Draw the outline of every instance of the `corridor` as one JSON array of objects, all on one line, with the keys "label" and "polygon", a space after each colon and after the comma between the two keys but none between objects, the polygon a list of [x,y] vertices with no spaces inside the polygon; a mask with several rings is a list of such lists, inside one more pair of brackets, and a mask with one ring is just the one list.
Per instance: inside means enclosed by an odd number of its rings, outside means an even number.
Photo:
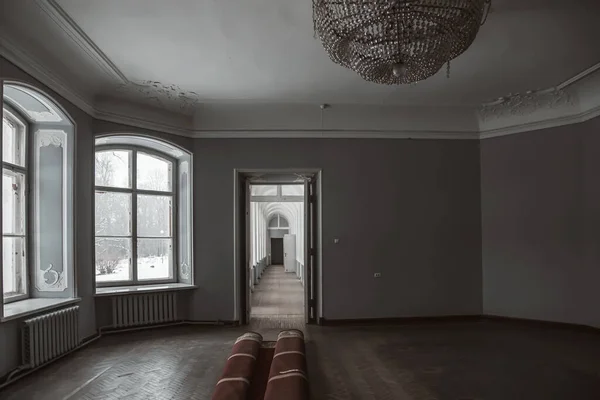
[{"label": "corridor", "polygon": [[251,306],[250,321],[252,329],[259,332],[265,329],[299,329],[304,331],[304,288],[295,273],[285,273],[283,265],[273,265],[266,268],[266,269],[251,295]]}]

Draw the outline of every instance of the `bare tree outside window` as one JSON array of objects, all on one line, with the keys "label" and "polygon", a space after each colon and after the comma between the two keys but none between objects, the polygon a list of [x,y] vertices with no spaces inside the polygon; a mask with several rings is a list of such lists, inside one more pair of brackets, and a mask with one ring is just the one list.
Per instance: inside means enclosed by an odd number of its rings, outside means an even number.
[{"label": "bare tree outside window", "polygon": [[121,282],[164,281],[173,279],[173,214],[174,196],[172,180],[173,172],[173,162],[138,150],[120,150],[100,150],[96,152],[96,280],[100,283]]}]

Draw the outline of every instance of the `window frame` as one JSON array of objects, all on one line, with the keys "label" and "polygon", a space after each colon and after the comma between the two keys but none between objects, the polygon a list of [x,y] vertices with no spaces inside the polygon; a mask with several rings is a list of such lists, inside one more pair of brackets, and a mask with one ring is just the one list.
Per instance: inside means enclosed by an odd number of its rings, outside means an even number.
[{"label": "window frame", "polygon": [[24,208],[25,206],[23,223],[24,229],[24,235],[19,235],[11,234],[5,235],[2,228],[2,240],[5,237],[18,237],[23,238],[24,242],[25,256],[24,275],[22,278],[24,281],[25,293],[11,296],[6,298],[3,291],[3,304],[7,304],[18,301],[28,299],[31,294],[30,283],[31,285],[32,252],[30,236],[32,231],[30,224],[32,220],[31,215],[33,211],[31,205],[31,189],[32,172],[31,141],[28,137],[31,128],[26,118],[11,106],[5,102],[2,103],[2,119],[6,118],[8,122],[21,131],[23,154],[23,166],[21,166],[4,161],[2,156],[0,156],[0,162],[3,170],[6,169],[14,173],[20,173],[24,175],[24,191],[25,195]]},{"label": "window frame", "polygon": [[[178,250],[179,230],[179,219],[178,200],[179,196],[178,173],[178,163],[176,158],[164,153],[148,147],[137,145],[113,144],[96,145],[94,149],[94,194],[93,198],[94,220],[94,241],[93,258],[94,278],[96,287],[137,286],[176,283],[178,279],[179,254]],[[132,280],[126,280],[99,282],[96,278],[96,221],[95,217],[96,203],[96,195],[97,191],[131,194],[131,262]],[[138,239],[140,239],[137,232],[137,195],[168,196],[172,198],[171,209],[171,254],[172,260],[170,273],[171,279],[159,279],[139,280],[137,274]],[[106,151],[120,151],[131,151],[130,167],[130,188],[99,186],[95,184],[95,159],[96,153]],[[150,155],[171,163],[171,191],[159,191],[144,189],[137,189],[137,153],[142,153]],[[110,236],[97,236],[101,237],[112,237]]]}]

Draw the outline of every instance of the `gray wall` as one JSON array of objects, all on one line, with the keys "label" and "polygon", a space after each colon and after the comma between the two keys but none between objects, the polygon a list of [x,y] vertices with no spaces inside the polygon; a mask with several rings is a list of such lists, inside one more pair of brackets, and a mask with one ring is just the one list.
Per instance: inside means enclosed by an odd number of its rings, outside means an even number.
[{"label": "gray wall", "polygon": [[[324,317],[330,319],[376,318],[431,315],[481,314],[481,287],[479,145],[478,141],[287,139],[226,140],[208,139],[194,142],[195,188],[201,194],[195,197],[195,250],[197,283],[201,287],[194,295],[192,318],[202,320],[232,320],[234,311],[233,224],[233,168],[323,168],[322,188]],[[382,279],[373,279],[373,272],[382,272]],[[340,244],[332,244],[335,237],[340,237]]]},{"label": "gray wall", "polygon": [[481,141],[481,156],[483,283],[484,313],[495,315],[583,324],[600,327],[600,218],[600,118],[585,123]]},{"label": "gray wall", "polygon": [[[93,298],[93,156],[95,134],[119,132],[141,133],[164,138],[194,151],[194,268],[199,289],[189,294],[189,302],[181,302],[187,317],[197,320],[232,320],[234,311],[233,226],[233,168],[322,168],[323,230],[323,304],[324,316],[329,319],[402,317],[409,316],[477,314],[482,312],[481,273],[481,243],[479,143],[475,141],[278,139],[264,140],[194,140],[95,120],[55,93],[0,57],[0,78],[27,82],[44,91],[61,104],[76,122],[76,270],[78,295],[81,299],[80,334],[84,338],[95,334],[97,327],[109,320],[109,302]],[[20,361],[20,327],[18,321],[0,324],[0,377],[16,367]],[[373,279],[373,272],[382,272],[382,279]],[[332,244],[335,237],[342,239],[338,245]]]}]

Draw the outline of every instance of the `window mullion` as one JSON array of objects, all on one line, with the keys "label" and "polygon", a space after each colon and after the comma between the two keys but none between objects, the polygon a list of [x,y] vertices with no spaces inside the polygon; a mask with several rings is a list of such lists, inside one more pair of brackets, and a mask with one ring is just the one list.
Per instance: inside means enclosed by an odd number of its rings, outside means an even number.
[{"label": "window mullion", "polygon": [[[162,196],[174,196],[175,194],[174,192],[147,190],[140,189],[136,189],[137,194],[143,195]],[[105,191],[125,193],[129,193],[132,189],[123,187],[103,186],[100,186],[96,185],[95,187],[97,191]]]},{"label": "window mullion", "polygon": [[130,163],[131,167],[132,198],[131,220],[132,222],[131,232],[132,234],[132,265],[133,281],[136,285],[138,283],[138,279],[137,268],[138,264],[137,260],[138,254],[138,248],[137,244],[138,240],[137,233],[137,150],[133,150],[130,154],[131,154],[132,159]]},{"label": "window mullion", "polygon": [[171,197],[171,206],[172,204],[171,213],[170,229],[171,249],[171,253],[172,261],[170,274],[175,282],[179,282],[179,249],[178,245],[179,221],[179,214],[178,199],[177,195],[179,191],[178,166],[178,162],[172,162],[171,189],[173,193]]},{"label": "window mullion", "polygon": [[18,172],[24,174],[28,173],[27,172],[27,169],[24,167],[9,163],[5,162],[2,162],[2,168],[5,169],[6,169],[12,172]]},{"label": "window mullion", "polygon": [[175,195],[173,191],[160,191],[144,189],[136,189],[137,193],[141,195],[163,196],[171,196]]},{"label": "window mullion", "polygon": [[133,236],[129,235],[114,235],[110,236],[104,235],[96,235],[95,238],[100,239],[129,239]]},{"label": "window mullion", "polygon": [[126,193],[128,194],[132,192],[132,189],[128,188],[115,187],[107,186],[95,186],[95,190],[98,192],[107,192],[122,193]]},{"label": "window mullion", "polygon": [[34,249],[34,242],[31,235],[34,231],[34,214],[36,211],[33,200],[35,195],[32,190],[35,174],[40,174],[35,169],[36,162],[33,155],[35,154],[33,137],[29,137],[30,132],[28,125],[22,124],[21,128],[23,133],[23,139],[22,146],[24,146],[23,152],[24,158],[23,162],[24,168],[23,174],[25,174],[25,201],[24,205],[25,209],[24,234],[25,264],[25,298],[30,297],[32,292],[36,273],[35,270],[36,266],[35,259],[35,251],[39,251],[39,249]]}]

